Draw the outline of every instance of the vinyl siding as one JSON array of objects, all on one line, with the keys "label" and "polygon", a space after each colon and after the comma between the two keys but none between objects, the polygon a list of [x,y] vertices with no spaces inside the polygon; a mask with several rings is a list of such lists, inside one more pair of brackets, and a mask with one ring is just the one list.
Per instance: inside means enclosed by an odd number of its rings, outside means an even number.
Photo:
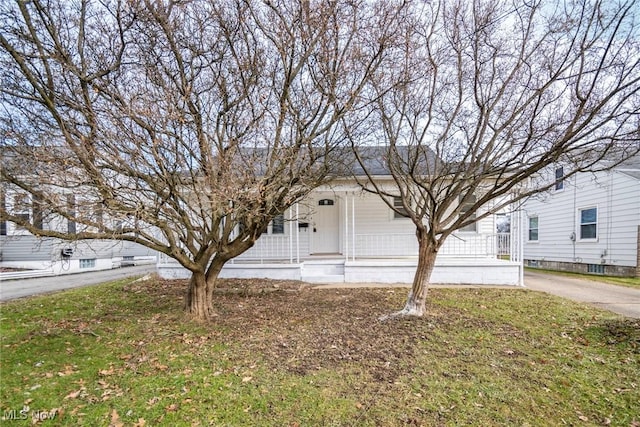
[{"label": "vinyl siding", "polygon": [[52,260],[55,243],[55,239],[41,239],[31,235],[17,235],[15,236],[0,236],[0,241],[1,247],[0,251],[2,255],[1,259],[3,262],[42,261],[48,261]]},{"label": "vinyl siding", "polygon": [[[597,264],[605,263],[610,265],[635,266],[637,257],[637,228],[640,223],[640,182],[630,176],[613,171],[594,174],[583,173],[565,181],[564,190],[546,193],[525,203],[525,210],[528,216],[537,215],[539,220],[539,242],[524,242],[524,259],[574,263]],[[597,207],[597,239],[590,241],[580,240],[580,226],[579,209]],[[574,243],[570,237],[573,232],[577,238]]]},{"label": "vinyl siding", "polygon": [[141,245],[131,242],[123,242],[103,240],[67,242],[58,239],[46,238],[40,238],[30,235],[21,236],[2,236],[0,239],[3,262],[26,261],[53,261],[61,259],[61,251],[64,247],[73,249],[73,254],[69,259],[75,260],[82,259],[110,259],[114,257],[129,256],[155,256],[156,252]]}]

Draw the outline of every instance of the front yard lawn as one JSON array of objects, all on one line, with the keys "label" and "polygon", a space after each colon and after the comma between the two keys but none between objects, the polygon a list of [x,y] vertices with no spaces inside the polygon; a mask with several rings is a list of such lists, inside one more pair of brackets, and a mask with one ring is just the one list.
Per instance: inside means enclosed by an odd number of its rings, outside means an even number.
[{"label": "front yard lawn", "polygon": [[397,319],[379,322],[378,317],[403,307],[407,289],[366,289],[314,290],[296,282],[225,281],[215,301],[219,316],[208,325],[185,320],[181,311],[185,283],[154,279],[144,282],[123,281],[1,304],[1,407],[5,420],[29,417],[10,425],[30,425],[35,417],[43,425],[181,426],[236,425],[296,426],[493,425],[593,425],[640,426],[640,322],[555,297],[521,289],[432,289],[427,316],[421,319]]}]

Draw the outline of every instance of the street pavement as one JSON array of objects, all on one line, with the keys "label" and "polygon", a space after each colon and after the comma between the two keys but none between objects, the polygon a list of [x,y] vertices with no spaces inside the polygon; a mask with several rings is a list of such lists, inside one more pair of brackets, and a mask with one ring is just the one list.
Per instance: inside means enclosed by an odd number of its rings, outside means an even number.
[{"label": "street pavement", "polygon": [[597,281],[530,271],[525,271],[525,287],[532,290],[545,292],[572,300],[587,303],[631,318],[640,318],[640,289],[602,283]]},{"label": "street pavement", "polygon": [[147,274],[155,272],[156,268],[155,264],[147,264],[149,265],[132,266],[113,269],[73,274],[45,277],[9,280],[4,280],[0,282],[0,301],[5,301],[28,296],[48,293],[68,289],[92,285],[134,276],[143,276]]}]

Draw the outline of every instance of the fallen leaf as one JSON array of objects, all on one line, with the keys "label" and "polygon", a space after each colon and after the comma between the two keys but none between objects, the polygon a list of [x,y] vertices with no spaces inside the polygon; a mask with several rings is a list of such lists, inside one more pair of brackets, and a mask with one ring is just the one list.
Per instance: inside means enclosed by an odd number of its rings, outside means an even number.
[{"label": "fallen leaf", "polygon": [[144,418],[139,418],[137,422],[135,424],[134,422],[134,427],[144,427],[146,424],[146,422]]},{"label": "fallen leaf", "polygon": [[153,397],[147,401],[147,405],[151,405],[149,406],[155,405],[159,400],[160,402],[160,398],[156,396]]},{"label": "fallen leaf", "polygon": [[110,368],[107,370],[99,370],[99,372],[98,372],[100,376],[106,376],[113,375],[114,373],[114,369],[111,365]]},{"label": "fallen leaf", "polygon": [[109,427],[124,427],[124,423],[121,420],[119,415],[116,410],[117,409],[113,409],[111,413],[111,421],[109,425]]},{"label": "fallen leaf", "polygon": [[74,399],[79,397],[83,390],[82,388],[78,390],[71,392],[63,398],[65,399],[63,400],[70,399]]}]

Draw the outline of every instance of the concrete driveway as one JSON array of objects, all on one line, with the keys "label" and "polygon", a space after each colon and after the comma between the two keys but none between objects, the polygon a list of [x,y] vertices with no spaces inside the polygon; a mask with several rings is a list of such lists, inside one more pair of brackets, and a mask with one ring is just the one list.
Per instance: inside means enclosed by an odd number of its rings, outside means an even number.
[{"label": "concrete driveway", "polygon": [[640,318],[640,289],[607,284],[595,281],[563,276],[526,271],[524,280],[526,288],[533,290],[540,291],[577,301],[587,303],[631,318]]},{"label": "concrete driveway", "polygon": [[41,294],[68,289],[92,285],[134,276],[142,276],[146,274],[155,272],[156,268],[155,264],[144,265],[74,274],[45,277],[10,280],[3,280],[0,284],[0,301],[5,301],[28,296]]}]

